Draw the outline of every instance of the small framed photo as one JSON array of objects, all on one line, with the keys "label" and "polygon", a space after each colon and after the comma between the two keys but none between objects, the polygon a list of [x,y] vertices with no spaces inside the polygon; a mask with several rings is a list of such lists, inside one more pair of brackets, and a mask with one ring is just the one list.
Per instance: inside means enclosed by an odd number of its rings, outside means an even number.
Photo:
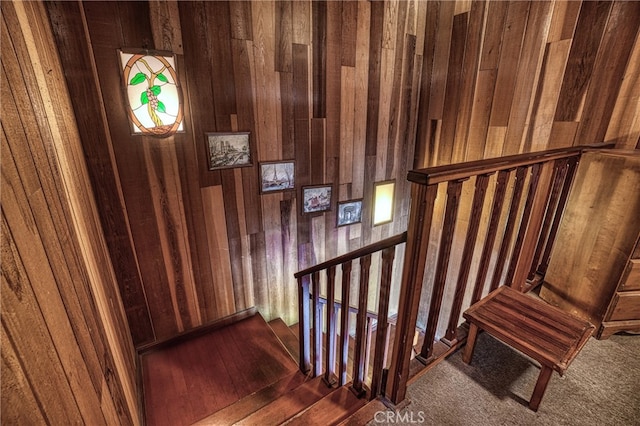
[{"label": "small framed photo", "polygon": [[208,167],[210,171],[221,169],[230,168],[252,166],[252,155],[250,143],[250,132],[234,132],[232,133],[206,133]]},{"label": "small framed photo", "polygon": [[293,190],[295,187],[295,162],[292,160],[288,160],[284,161],[280,161],[260,162],[260,176],[261,182],[260,191],[262,194],[281,191]]},{"label": "small framed photo", "polygon": [[331,206],[332,185],[315,185],[313,186],[306,186],[302,187],[302,213],[311,213],[329,211]]},{"label": "small framed photo", "polygon": [[349,225],[361,222],[362,218],[362,199],[355,200],[351,200],[337,203],[337,227]]}]

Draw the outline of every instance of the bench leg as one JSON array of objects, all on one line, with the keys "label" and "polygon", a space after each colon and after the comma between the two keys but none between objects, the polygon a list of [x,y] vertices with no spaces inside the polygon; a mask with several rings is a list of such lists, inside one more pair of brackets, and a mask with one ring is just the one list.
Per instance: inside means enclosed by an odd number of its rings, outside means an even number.
[{"label": "bench leg", "polygon": [[462,357],[463,363],[470,364],[472,358],[478,332],[478,328],[476,324],[471,323],[469,329],[468,337],[467,338],[466,345],[463,352]]},{"label": "bench leg", "polygon": [[542,398],[545,392],[551,376],[554,369],[543,365],[540,372],[539,376],[534,389],[533,394],[529,403],[529,408],[534,411],[537,411]]}]

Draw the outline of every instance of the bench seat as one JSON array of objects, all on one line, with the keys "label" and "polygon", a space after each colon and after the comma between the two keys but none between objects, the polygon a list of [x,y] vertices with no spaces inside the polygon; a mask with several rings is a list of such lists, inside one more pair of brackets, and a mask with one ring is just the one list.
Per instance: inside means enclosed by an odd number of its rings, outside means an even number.
[{"label": "bench seat", "polygon": [[562,375],[593,333],[595,327],[588,322],[577,318],[543,301],[517,291],[507,286],[501,286],[469,308],[463,315],[470,325],[466,346],[463,353],[463,362],[470,364],[478,332],[482,330],[504,343],[525,354],[540,363],[541,369],[534,391],[529,403],[529,408],[536,412],[544,394],[552,372],[556,371]]}]

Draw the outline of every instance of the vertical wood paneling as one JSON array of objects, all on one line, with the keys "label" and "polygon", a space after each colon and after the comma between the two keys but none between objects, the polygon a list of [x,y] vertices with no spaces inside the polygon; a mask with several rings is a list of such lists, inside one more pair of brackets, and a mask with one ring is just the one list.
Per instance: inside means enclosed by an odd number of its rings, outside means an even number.
[{"label": "vertical wood paneling", "polygon": [[[605,137],[636,147],[639,129],[638,109],[630,107],[637,98],[638,61],[636,4],[622,2],[441,1],[323,2],[300,1],[222,2],[157,2],[128,4],[93,2],[48,6],[52,22],[59,23],[57,42],[64,61],[73,65],[67,79],[84,139],[85,150],[112,258],[117,260],[119,283],[136,344],[162,339],[255,304],[264,316],[296,322],[296,285],[290,273],[315,262],[405,229],[408,212],[406,172],[410,167],[499,156],[508,153],[565,146]],[[116,48],[123,47],[170,48],[178,54],[178,70],[187,107],[186,133],[163,140],[130,136],[124,111]],[[224,172],[207,170],[205,132],[250,131],[254,165]],[[260,195],[259,162],[294,159],[296,163],[296,191]],[[371,227],[372,183],[385,179],[396,179],[395,223],[379,227]],[[301,215],[300,189],[303,185],[333,183],[332,211],[317,216]],[[350,198],[364,198],[363,223],[335,229],[335,203]],[[75,71],[90,82],[73,85]],[[625,43],[613,44],[614,34],[624,34]],[[90,56],[96,67],[83,65]],[[92,138],[94,126],[104,129]],[[71,37],[86,40],[77,45]]]},{"label": "vertical wood paneling", "polygon": [[[66,86],[60,84],[64,79],[47,13],[42,3],[3,2],[2,7],[2,188],[2,267],[3,423],[25,422],[46,423],[137,424],[141,418],[137,408],[133,343],[117,290],[116,279],[107,252],[81,151],[80,140]],[[5,398],[5,391],[11,392],[15,397]]]}]

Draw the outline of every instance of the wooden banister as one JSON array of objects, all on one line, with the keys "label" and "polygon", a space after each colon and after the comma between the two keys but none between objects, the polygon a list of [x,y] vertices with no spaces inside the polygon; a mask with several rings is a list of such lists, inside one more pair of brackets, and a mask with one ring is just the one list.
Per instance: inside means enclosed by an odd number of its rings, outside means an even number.
[{"label": "wooden banister", "polygon": [[[399,404],[405,397],[412,347],[413,331],[417,322],[422,283],[427,280],[431,293],[430,304],[426,310],[426,324],[422,325],[425,337],[418,359],[428,364],[435,358],[434,343],[440,328],[440,314],[446,290],[451,288],[453,295],[445,300],[451,300],[444,334],[439,340],[450,347],[462,344],[465,337],[458,339],[457,332],[464,300],[470,300],[473,305],[487,292],[503,284],[522,291],[530,289],[536,282],[525,282],[527,277],[539,279],[545,271],[576,168],[583,151],[596,149],[611,148],[614,144],[596,144],[543,151],[426,168],[408,172],[408,179],[412,184],[412,201],[398,309],[398,320],[385,396],[393,404]],[[430,243],[431,224],[442,223],[433,276],[425,281],[425,264]],[[439,203],[444,206],[443,221],[434,222],[435,204],[439,185],[447,183],[446,198]],[[478,261],[474,284],[466,295],[474,253],[481,244],[482,248]],[[463,182],[474,178],[473,201],[468,197],[469,191],[462,191]],[[492,194],[491,212],[483,214],[486,195]],[[487,224],[483,234],[484,241],[478,241],[480,225],[483,217]],[[455,230],[459,220],[468,222],[468,227],[462,232]],[[470,216],[458,219],[459,210]],[[508,210],[503,212],[505,204]]]},{"label": "wooden banister", "polygon": [[295,273],[293,277],[297,278],[327,269],[332,266],[337,266],[349,261],[352,261],[373,253],[384,250],[386,248],[395,246],[406,242],[407,238],[407,232],[402,233],[394,236],[371,244],[361,248],[340,256],[305,269]]},{"label": "wooden banister", "polygon": [[[381,392],[383,372],[387,352],[388,332],[388,313],[393,262],[397,246],[407,241],[407,232],[394,236],[300,271],[294,274],[299,286],[300,369],[305,373],[311,370],[312,375],[316,376],[324,373],[323,380],[329,386],[344,385],[347,380],[349,353],[349,313],[356,313],[355,335],[352,390],[361,397],[368,393],[369,397],[374,398]],[[378,310],[374,312],[368,311],[370,269],[373,255],[381,251],[382,269],[378,300]],[[352,263],[359,260],[358,307],[350,306],[351,279]],[[336,271],[339,266],[342,270],[342,301],[336,301]],[[373,366],[371,391],[365,383],[369,375],[368,370],[372,362]],[[326,299],[321,296],[321,281],[326,273]],[[376,347],[372,349],[372,335],[374,328],[381,337],[376,340]],[[337,314],[336,309],[340,309],[340,337],[338,340]],[[311,324],[313,324],[313,337],[311,337]]]},{"label": "wooden banister", "polygon": [[[348,377],[350,314],[356,313],[354,344],[352,391],[361,396],[367,394],[372,398],[382,395],[393,404],[399,404],[405,397],[421,295],[432,228],[441,224],[429,306],[424,325],[425,339],[418,358],[427,364],[443,352],[435,347],[445,290],[453,289],[445,330],[440,340],[453,350],[467,339],[458,335],[460,317],[465,301],[477,302],[487,292],[506,284],[524,292],[533,285],[524,280],[544,274],[580,156],[586,150],[610,148],[613,144],[598,144],[551,150],[414,170],[407,174],[411,185],[411,209],[407,231],[295,273],[299,286],[300,370],[317,375],[324,374],[324,381],[330,386],[345,384]],[[388,316],[393,264],[397,245],[406,243],[398,305],[397,319],[389,370],[385,373],[390,328]],[[381,268],[377,312],[368,311],[370,270],[374,254],[380,252]],[[433,220],[439,185],[446,183],[447,189],[442,222]],[[352,263],[358,261],[359,281],[357,307],[350,306]],[[336,300],[336,273],[341,268],[341,301]],[[473,287],[469,283],[474,257],[478,258]],[[487,196],[491,197],[491,210],[487,214],[483,212]],[[466,181],[473,179],[472,191],[463,190]],[[467,228],[455,229],[459,220],[468,222]],[[326,284],[326,299],[321,296],[321,281]],[[459,210],[469,217],[458,219]],[[377,332],[374,346],[372,336],[375,327]],[[480,232],[483,219],[488,225]],[[482,246],[479,257],[473,254]],[[371,376],[370,389],[365,383]],[[453,278],[450,270],[458,272]]]},{"label": "wooden banister", "polygon": [[407,179],[412,182],[424,185],[435,184],[454,180],[465,179],[478,175],[496,172],[502,170],[511,169],[522,166],[528,166],[537,163],[552,161],[558,159],[578,156],[584,151],[590,149],[603,149],[616,147],[614,143],[599,143],[601,144],[586,145],[513,155],[439,166],[432,167],[409,171]]}]

